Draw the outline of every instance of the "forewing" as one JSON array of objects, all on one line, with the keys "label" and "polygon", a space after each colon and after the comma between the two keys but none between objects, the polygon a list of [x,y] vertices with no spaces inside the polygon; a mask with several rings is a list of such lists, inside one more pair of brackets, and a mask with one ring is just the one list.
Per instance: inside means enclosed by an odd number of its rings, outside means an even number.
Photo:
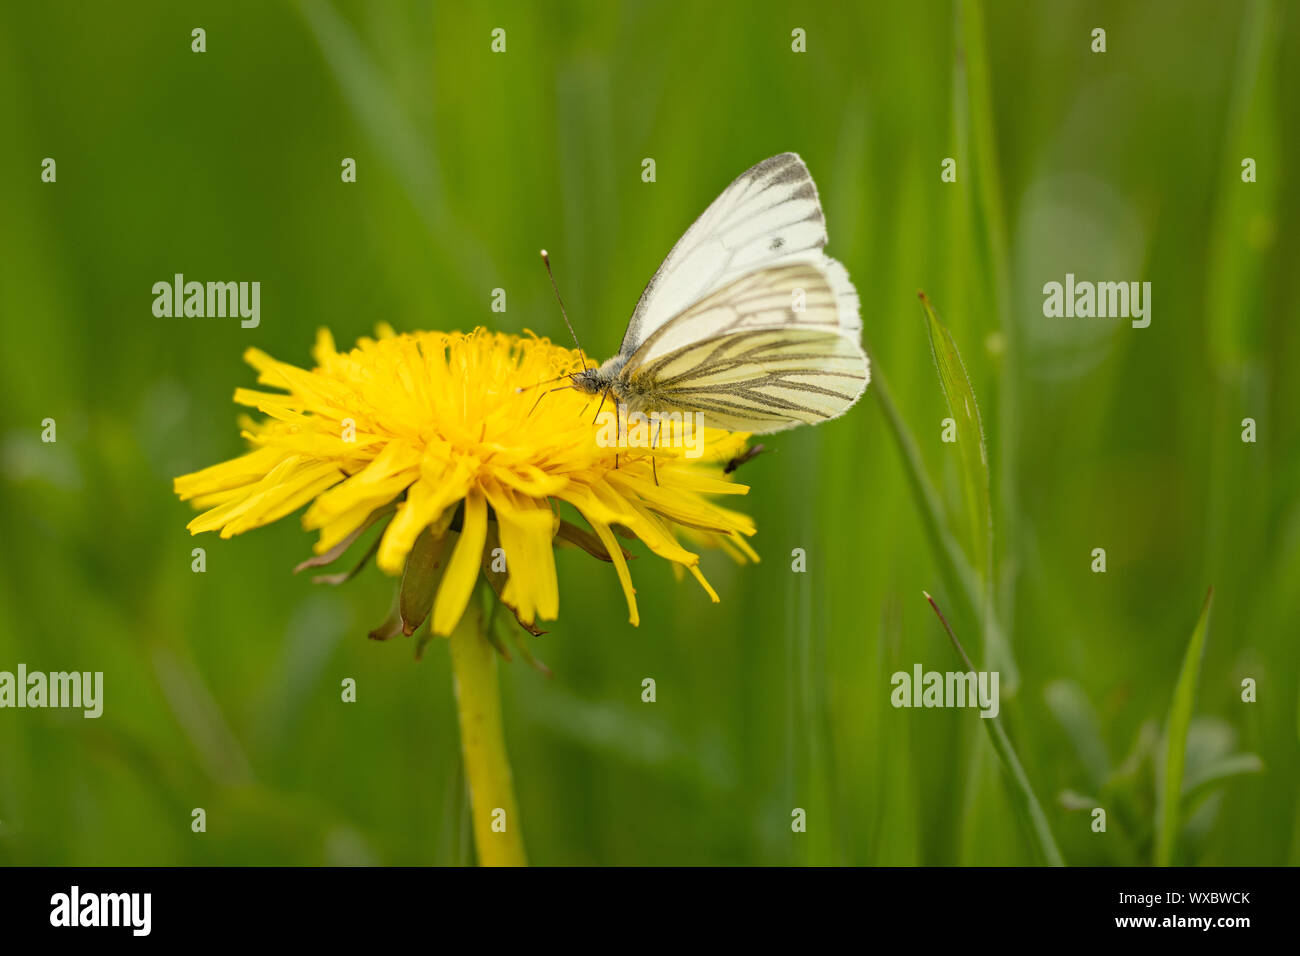
[{"label": "forewing", "polygon": [[619,353],[630,356],[656,331],[697,302],[742,275],[812,251],[817,254],[827,241],[824,219],[814,184],[801,158],[796,153],[784,153],[762,161],[741,175],[713,202],[678,241],[645,288],[630,321]]},{"label": "forewing", "polygon": [[663,325],[631,356],[626,366],[629,371],[640,368],[653,375],[657,361],[695,342],[740,331],[787,327],[833,331],[857,342],[861,327],[858,296],[843,266],[819,252],[811,252],[787,262],[748,273],[697,302]]}]

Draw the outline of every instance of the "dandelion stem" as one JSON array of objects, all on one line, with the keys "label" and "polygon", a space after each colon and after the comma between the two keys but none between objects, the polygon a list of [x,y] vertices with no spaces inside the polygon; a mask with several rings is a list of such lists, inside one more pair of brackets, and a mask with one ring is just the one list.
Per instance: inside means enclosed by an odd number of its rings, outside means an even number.
[{"label": "dandelion stem", "polygon": [[480,864],[486,866],[522,866],[527,864],[503,731],[496,654],[486,638],[482,613],[477,600],[471,600],[460,622],[450,636],[450,649],[465,771],[469,789],[474,837]]}]

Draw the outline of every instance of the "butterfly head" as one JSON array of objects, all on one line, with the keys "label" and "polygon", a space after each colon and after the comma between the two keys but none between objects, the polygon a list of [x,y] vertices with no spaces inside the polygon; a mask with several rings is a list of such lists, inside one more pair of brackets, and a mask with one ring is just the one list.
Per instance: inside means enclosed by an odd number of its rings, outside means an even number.
[{"label": "butterfly head", "polygon": [[568,376],[572,386],[579,391],[587,394],[602,395],[611,391],[618,393],[617,381],[619,372],[627,360],[624,356],[618,355],[598,367],[587,367]]}]

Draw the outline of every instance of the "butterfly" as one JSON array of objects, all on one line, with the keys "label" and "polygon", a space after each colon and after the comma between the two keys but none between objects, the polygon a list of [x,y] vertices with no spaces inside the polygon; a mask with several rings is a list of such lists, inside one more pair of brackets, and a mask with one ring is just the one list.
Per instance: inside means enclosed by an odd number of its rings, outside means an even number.
[{"label": "butterfly", "polygon": [[817,191],[806,166],[798,155],[789,151],[760,162],[739,176],[684,233],[646,286],[632,316],[618,354],[598,367],[587,367],[569,376],[572,388],[613,400],[628,412],[701,412],[707,425],[732,431],[770,433],[843,415],[863,393],[870,379],[868,359],[860,344],[859,298],[844,266],[822,253],[828,237]]}]

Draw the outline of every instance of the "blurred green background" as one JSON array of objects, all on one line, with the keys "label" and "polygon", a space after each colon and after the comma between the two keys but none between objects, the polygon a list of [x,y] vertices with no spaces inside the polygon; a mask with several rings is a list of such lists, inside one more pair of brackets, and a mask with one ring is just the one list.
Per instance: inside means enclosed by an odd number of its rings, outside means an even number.
[{"label": "blurred green background", "polygon": [[[231,392],[255,382],[240,353],[251,345],[301,365],[321,324],[344,346],[385,320],[400,330],[491,328],[565,336],[537,251],[549,248],[568,307],[589,352],[612,355],[643,285],[685,227],[735,175],[771,153],[800,151],[820,187],[834,256],[846,264],[862,296],[866,343],[962,541],[959,452],[939,439],[945,408],[915,292],[926,290],[963,351],[990,444],[998,614],[1017,658],[1019,689],[1003,689],[1002,717],[1068,863],[1098,865],[1152,860],[1153,755],[1206,586],[1217,589],[1188,752],[1188,778],[1239,768],[1188,805],[1176,863],[1300,863],[1296,621],[1300,613],[1300,343],[1294,269],[1300,260],[1297,103],[1300,11],[1294,3],[1140,2],[832,4],[754,3],[7,3],[0,12],[2,393],[0,670],[103,670],[106,708],[98,721],[68,711],[0,710],[0,861],[13,864],[457,863],[473,860],[448,663],[438,643],[417,664],[410,641],[369,642],[395,586],[374,569],[337,591],[289,573],[313,543],[293,518],[229,541],[189,537],[171,478],[241,453]],[[743,471],[763,564],[739,568],[717,553],[703,558],[720,606],[651,559],[632,564],[644,623],[630,627],[614,571],[573,550],[560,553],[561,617],[533,646],[553,679],[518,661],[502,666],[507,734],[531,861],[552,864],[1017,864],[1036,858],[975,713],[891,708],[891,673],[958,665],[920,590],[931,590],[979,661],[981,637],[942,574],[875,385],[845,419],[776,436]],[[1065,276],[1152,282],[1152,324],[1043,318],[1041,286]],[[151,285],[179,272],[198,280],[260,280],[262,322],[153,317]],[[1090,806],[1108,808],[1107,833],[1093,833]],[[340,702],[342,678],[358,680],[357,703]],[[642,678],[657,679],[657,703],[640,702]],[[356,158],[358,182],[340,182],[342,158]],[[791,549],[807,549],[807,573],[791,573]],[[194,546],[207,548],[207,573],[191,573]],[[42,158],[57,160],[57,183],[40,182]],[[792,808],[808,811],[807,833],[791,833]],[[193,807],[207,810],[207,833],[190,832]],[[1242,158],[1257,160],[1258,182],[1241,182]],[[957,183],[940,181],[943,158],[957,159]],[[206,29],[207,52],[190,52],[192,28]],[[44,418],[57,420],[57,444],[39,440]],[[1107,29],[1106,53],[1090,51],[1094,27]],[[507,289],[507,313],[489,310],[496,287]],[[1096,547],[1107,549],[1107,573],[1089,570]],[[791,52],[792,29],[806,30],[807,53]],[[1258,442],[1240,441],[1245,417],[1257,421]],[[495,27],[506,29],[507,52],[490,52]],[[644,157],[656,159],[657,182],[641,182]],[[1244,677],[1257,681],[1257,702],[1241,702]]]}]

